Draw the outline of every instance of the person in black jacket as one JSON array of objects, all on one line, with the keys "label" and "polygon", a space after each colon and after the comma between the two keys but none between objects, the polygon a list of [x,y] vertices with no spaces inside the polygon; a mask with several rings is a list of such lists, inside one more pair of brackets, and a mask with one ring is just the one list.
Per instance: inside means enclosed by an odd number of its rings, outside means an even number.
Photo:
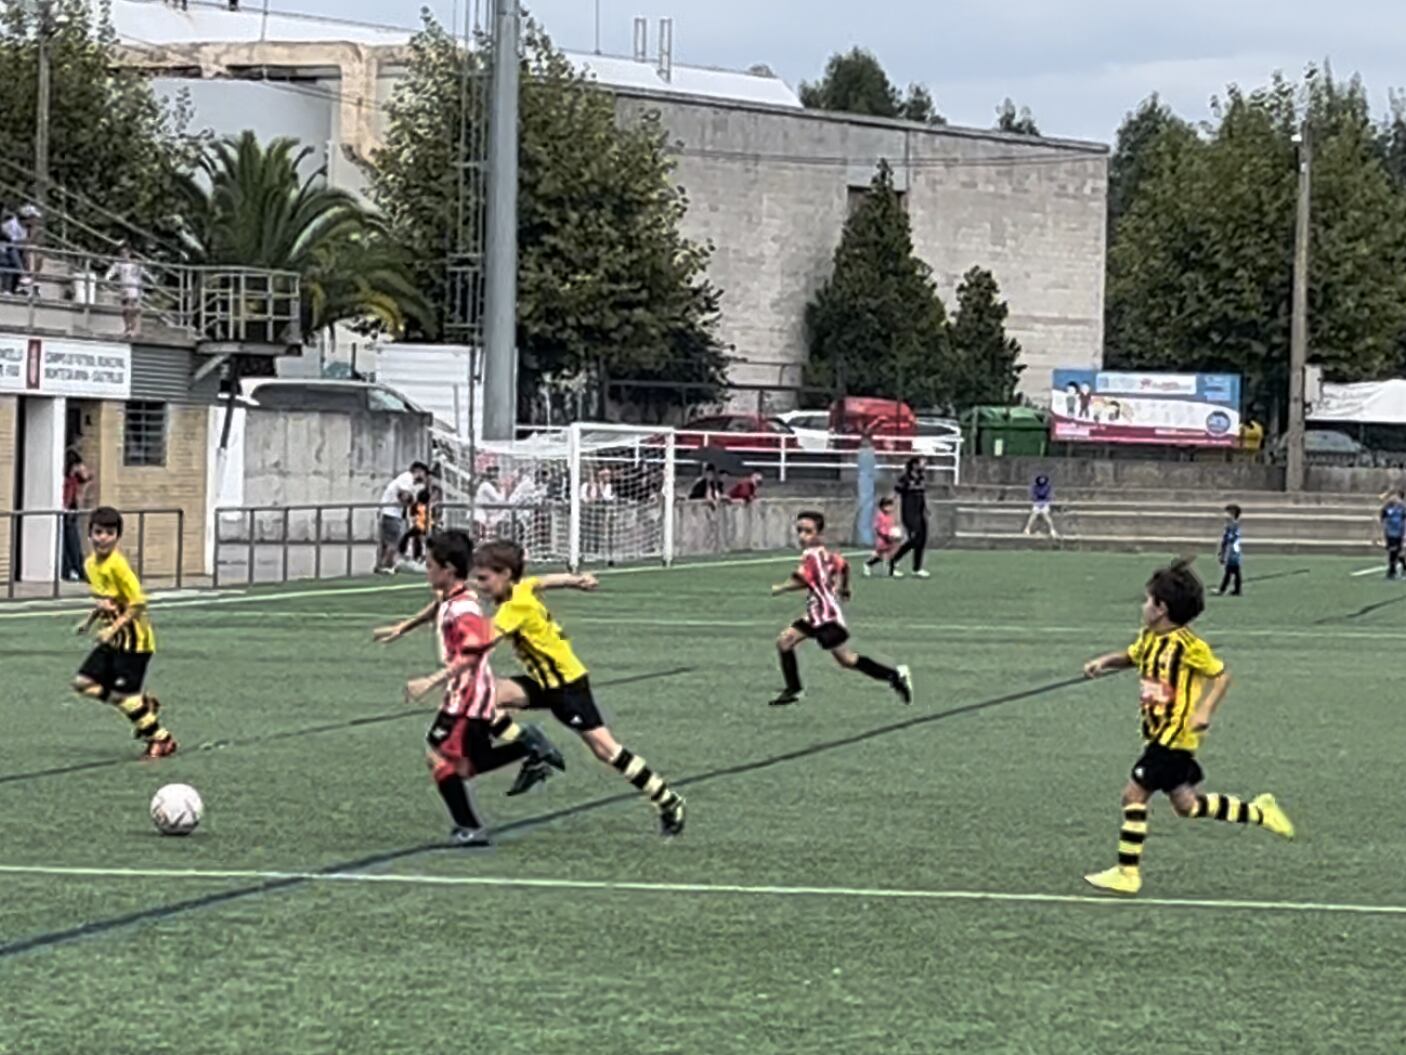
[{"label": "person in black jacket", "polygon": [[889,561],[891,575],[896,578],[902,577],[903,573],[897,569],[897,562],[908,553],[913,553],[913,572],[916,578],[930,578],[930,573],[923,568],[928,531],[928,519],[925,499],[926,465],[923,457],[914,457],[909,459],[895,486],[900,502],[901,519],[906,537],[904,543]]}]

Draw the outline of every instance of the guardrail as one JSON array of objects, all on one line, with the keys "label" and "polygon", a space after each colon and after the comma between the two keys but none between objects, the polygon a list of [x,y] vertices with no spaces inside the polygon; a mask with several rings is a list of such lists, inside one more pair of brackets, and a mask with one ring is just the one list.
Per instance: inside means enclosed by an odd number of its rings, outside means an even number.
[{"label": "guardrail", "polygon": [[34,329],[41,309],[62,308],[79,315],[84,329],[91,332],[94,312],[110,315],[121,310],[123,295],[134,287],[115,270],[120,265],[137,265],[141,277],[135,284],[142,319],[183,331],[197,341],[278,344],[299,343],[300,281],[297,273],[266,269],[225,266],[193,266],[28,244],[14,247],[14,257],[0,252],[0,286],[13,286],[27,308],[26,327]]},{"label": "guardrail", "polygon": [[[65,571],[80,570],[85,557],[86,521],[92,510],[0,510],[0,571],[4,579],[5,600],[57,598],[64,595]],[[169,584],[179,590],[184,581],[185,510],[178,508],[148,508],[123,511],[125,529],[121,546],[145,586]],[[153,539],[149,527],[151,518],[174,518],[174,540]],[[173,567],[156,567],[150,551],[165,545],[173,551]],[[45,587],[46,592],[26,587]]]}]

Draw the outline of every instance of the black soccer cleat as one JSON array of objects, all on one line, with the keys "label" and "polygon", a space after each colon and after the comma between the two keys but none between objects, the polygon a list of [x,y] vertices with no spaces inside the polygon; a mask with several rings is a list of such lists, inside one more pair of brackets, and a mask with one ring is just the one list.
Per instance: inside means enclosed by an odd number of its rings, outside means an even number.
[{"label": "black soccer cleat", "polygon": [[560,772],[566,769],[564,757],[559,750],[546,736],[539,726],[532,724],[522,725],[524,739],[535,761],[543,762]]},{"label": "black soccer cleat", "polygon": [[513,784],[506,793],[507,796],[516,796],[524,794],[534,787],[548,779],[552,774],[552,770],[546,761],[536,759],[532,759],[525,762],[518,772]]},{"label": "black soccer cleat", "polygon": [[492,846],[492,841],[488,830],[484,828],[455,827],[451,832],[450,841],[453,846],[464,848],[488,848]]},{"label": "black soccer cleat", "polygon": [[769,706],[778,707],[791,705],[801,701],[804,696],[804,690],[797,690],[785,689],[777,696],[769,702]]},{"label": "black soccer cleat", "polygon": [[685,800],[680,797],[668,808],[660,811],[660,825],[661,835],[666,838],[673,838],[683,833],[685,825]]},{"label": "black soccer cleat", "polygon": [[890,683],[892,688],[899,696],[905,704],[911,704],[913,700],[913,682],[910,668],[905,665],[900,665],[896,669],[893,679]]}]

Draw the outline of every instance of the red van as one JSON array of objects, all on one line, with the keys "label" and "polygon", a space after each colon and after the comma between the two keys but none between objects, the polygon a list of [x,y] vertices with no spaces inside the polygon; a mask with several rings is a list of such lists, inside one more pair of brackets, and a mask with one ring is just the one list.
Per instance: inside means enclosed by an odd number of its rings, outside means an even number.
[{"label": "red van", "polygon": [[830,410],[830,429],[832,433],[853,439],[837,440],[837,446],[847,449],[857,448],[859,437],[867,432],[875,436],[875,448],[883,450],[905,450],[911,448],[912,439],[917,433],[917,420],[912,408],[901,400],[876,397],[848,397],[835,401]]}]

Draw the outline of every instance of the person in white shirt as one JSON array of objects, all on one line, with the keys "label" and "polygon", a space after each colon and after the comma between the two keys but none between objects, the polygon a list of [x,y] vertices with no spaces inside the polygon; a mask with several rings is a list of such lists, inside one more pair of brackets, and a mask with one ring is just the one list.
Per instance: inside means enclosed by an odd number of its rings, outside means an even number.
[{"label": "person in white shirt", "polygon": [[483,476],[475,492],[473,514],[473,518],[478,538],[482,540],[495,537],[498,526],[505,520],[508,514],[502,509],[506,504],[505,496],[499,485],[498,466],[489,464],[483,471]]},{"label": "person in white shirt", "polygon": [[15,293],[25,275],[23,253],[28,234],[23,224],[13,210],[7,210],[0,228],[0,292]]},{"label": "person in white shirt", "polygon": [[391,481],[382,492],[380,510],[380,543],[376,571],[383,574],[393,573],[399,561],[399,546],[406,528],[406,515],[417,494],[427,484],[431,471],[425,463],[417,461]]},{"label": "person in white shirt", "polygon": [[140,335],[142,315],[141,308],[141,299],[144,270],[140,262],[132,258],[130,247],[123,243],[120,251],[119,258],[109,269],[105,276],[106,281],[115,282],[118,287],[124,324],[124,337],[133,338]]}]

